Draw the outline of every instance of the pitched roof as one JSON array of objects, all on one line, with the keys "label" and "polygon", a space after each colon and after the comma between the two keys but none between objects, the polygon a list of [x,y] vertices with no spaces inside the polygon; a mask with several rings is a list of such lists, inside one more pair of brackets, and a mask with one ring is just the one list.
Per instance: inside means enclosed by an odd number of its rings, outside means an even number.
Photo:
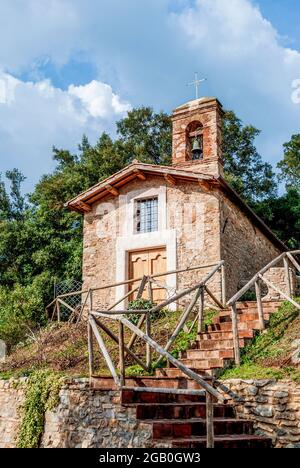
[{"label": "pitched roof", "polygon": [[[215,178],[209,175],[178,168],[171,166],[162,166],[143,163],[134,160],[133,163],[127,166],[122,170],[103,180],[66,203],[65,206],[72,210],[80,212],[88,211],[92,204],[110,194],[117,194],[119,188],[131,181],[137,178],[144,180],[146,179],[147,175],[156,175],[171,179],[171,177],[175,177],[181,180],[193,180],[197,179],[205,181],[214,180]],[[85,209],[83,205],[87,205]]]},{"label": "pitched roof", "polygon": [[204,174],[172,166],[162,166],[143,163],[134,160],[133,163],[125,167],[125,168],[93,186],[67,202],[64,206],[72,210],[83,213],[91,211],[94,203],[112,194],[117,196],[121,187],[137,178],[141,180],[146,180],[147,175],[154,175],[163,177],[170,183],[175,185],[177,179],[184,181],[195,181],[202,185],[212,187],[219,187],[233,203],[237,205],[246,215],[280,250],[284,251],[288,250],[285,245],[242,199],[238,194],[226,181],[222,176],[216,176]]}]

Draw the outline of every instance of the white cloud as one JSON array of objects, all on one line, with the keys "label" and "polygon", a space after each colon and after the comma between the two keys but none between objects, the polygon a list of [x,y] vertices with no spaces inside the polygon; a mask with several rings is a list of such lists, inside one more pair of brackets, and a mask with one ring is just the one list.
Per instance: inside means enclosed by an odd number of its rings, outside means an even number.
[{"label": "white cloud", "polygon": [[233,108],[241,116],[261,129],[263,133],[259,140],[260,149],[265,157],[274,163],[282,155],[282,143],[290,138],[291,134],[299,129],[300,106],[296,106],[292,100],[292,82],[300,75],[300,52],[282,46],[278,32],[269,21],[264,18],[259,8],[249,0],[196,0],[193,6],[171,16],[174,29],[181,31],[191,54],[195,56],[195,66],[203,72],[209,74],[210,88],[214,90],[214,94],[222,94],[226,107]]},{"label": "white cloud", "polygon": [[114,115],[123,114],[131,108],[128,102],[122,102],[118,96],[112,92],[112,89],[110,85],[94,80],[85,86],[78,86],[70,85],[68,91],[71,96],[77,96],[81,101],[85,108],[93,118],[108,118]]},{"label": "white cloud", "polygon": [[48,79],[38,82],[23,82],[4,72],[0,72],[0,151],[1,169],[16,166],[22,169],[26,175],[36,180],[37,176],[49,169],[51,150],[53,145],[65,147],[75,150],[84,132],[94,140],[100,135],[101,131],[112,129],[116,119],[121,118],[130,107],[129,103],[121,99],[118,95],[114,94],[110,86],[98,81],[93,81],[84,86],[77,87],[72,85],[65,91],[54,87]]},{"label": "white cloud", "polygon": [[[8,73],[0,82],[0,158],[6,160],[6,166],[25,160],[34,167],[35,172],[45,173],[49,166],[49,148],[54,144],[73,148],[84,132],[93,137],[104,129],[109,131],[114,121],[129,107],[119,96],[124,96],[134,105],[152,105],[157,109],[170,110],[193,96],[193,91],[185,86],[196,70],[208,80],[202,89],[203,93],[217,96],[227,108],[232,108],[247,122],[254,124],[263,131],[258,141],[262,155],[275,164],[282,155],[282,142],[287,141],[292,133],[299,132],[300,105],[293,98],[299,90],[291,86],[300,76],[300,52],[286,47],[275,27],[262,14],[256,4],[258,0],[151,0],[72,0],[21,0],[15,1],[1,0],[0,31],[0,68]],[[80,86],[71,85],[75,82],[71,78],[64,91],[38,76],[49,77],[38,64],[47,63],[59,73],[62,66],[73,60],[91,63],[96,72],[95,80]],[[37,82],[14,81],[13,76],[25,72],[37,71]]]}]

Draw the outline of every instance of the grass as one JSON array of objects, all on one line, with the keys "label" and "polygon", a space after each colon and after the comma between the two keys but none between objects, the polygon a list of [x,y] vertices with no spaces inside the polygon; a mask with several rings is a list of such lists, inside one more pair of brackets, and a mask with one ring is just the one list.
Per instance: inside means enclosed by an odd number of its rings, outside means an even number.
[{"label": "grass", "polygon": [[[29,376],[36,371],[50,369],[68,376],[77,377],[87,377],[89,373],[88,365],[87,336],[86,324],[82,323],[77,326],[64,323],[60,324],[52,323],[37,333],[36,339],[22,346],[18,346],[5,363],[0,365],[0,378],[5,380],[15,377]],[[221,379],[229,378],[256,379],[272,378],[276,379],[291,378],[295,380],[300,380],[300,367],[291,363],[291,354],[295,352],[293,345],[295,341],[300,338],[300,318],[299,311],[289,303],[283,303],[276,313],[272,314],[270,320],[268,328],[262,333],[255,337],[249,345],[242,350],[241,367],[224,370]],[[182,309],[175,311],[165,311],[152,322],[152,338],[164,347],[174,330],[182,313]],[[196,337],[196,325],[191,333],[180,332],[171,349],[171,354],[177,358],[189,347]],[[98,375],[110,375],[97,344],[95,342],[95,367]],[[126,357],[126,373],[133,376],[153,374],[154,368],[151,373],[146,372],[129,357]],[[118,345],[114,343],[103,333],[103,337],[116,366],[118,362]],[[133,350],[145,363],[145,344],[141,339],[137,339]],[[217,312],[209,308],[205,313],[205,325],[211,325]],[[107,319],[106,324],[113,333],[118,334],[118,323]],[[125,340],[128,344],[132,332],[125,328]],[[153,351],[153,363],[159,357]],[[192,320],[186,326],[191,327]],[[163,361],[161,367],[167,364]]]},{"label": "grass", "polygon": [[277,311],[271,315],[267,329],[262,333],[256,336],[249,345],[242,350],[241,359],[241,366],[225,370],[221,375],[221,379],[232,379],[236,378],[247,379],[258,379],[273,378],[277,380],[286,378],[290,378],[297,381],[300,381],[300,370],[299,366],[293,364],[291,360],[291,353],[296,350],[293,347],[295,340],[299,339],[300,335],[300,318],[298,309],[288,302],[284,302]]}]

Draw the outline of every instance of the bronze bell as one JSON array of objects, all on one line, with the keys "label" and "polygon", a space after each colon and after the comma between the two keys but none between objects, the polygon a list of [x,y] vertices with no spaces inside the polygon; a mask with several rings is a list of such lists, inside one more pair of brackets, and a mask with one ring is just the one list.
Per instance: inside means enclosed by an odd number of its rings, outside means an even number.
[{"label": "bronze bell", "polygon": [[193,142],[192,152],[195,153],[197,153],[202,150],[200,143],[198,138],[195,138]]},{"label": "bronze bell", "polygon": [[193,141],[192,150],[192,159],[194,160],[201,159],[202,157],[202,146],[200,140],[197,138],[196,137]]}]

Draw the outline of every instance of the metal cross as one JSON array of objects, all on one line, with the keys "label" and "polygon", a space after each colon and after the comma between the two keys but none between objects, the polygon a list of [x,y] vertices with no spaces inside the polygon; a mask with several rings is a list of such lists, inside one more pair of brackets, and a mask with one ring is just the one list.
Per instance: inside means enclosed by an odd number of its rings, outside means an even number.
[{"label": "metal cross", "polygon": [[202,79],[198,79],[198,74],[199,73],[195,72],[195,79],[194,81],[187,84],[187,86],[195,86],[196,94],[196,99],[200,98],[199,97],[199,88],[202,82],[203,82],[207,80],[206,78]]}]

